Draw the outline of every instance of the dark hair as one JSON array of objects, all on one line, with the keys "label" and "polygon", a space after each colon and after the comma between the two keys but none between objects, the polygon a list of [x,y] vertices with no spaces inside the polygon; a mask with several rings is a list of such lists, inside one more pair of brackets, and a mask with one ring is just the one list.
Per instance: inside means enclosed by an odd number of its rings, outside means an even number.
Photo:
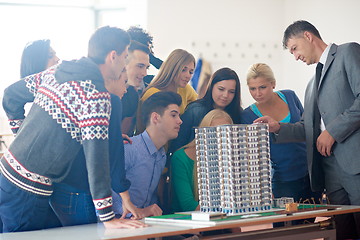
[{"label": "dark hair", "polygon": [[235,80],[236,84],[235,95],[231,103],[223,109],[229,114],[235,123],[240,123],[240,115],[242,111],[241,102],[241,90],[239,77],[235,71],[229,68],[221,68],[212,75],[210,80],[205,94],[203,98],[197,100],[193,103],[197,102],[201,104],[206,107],[209,111],[214,109],[214,101],[212,95],[212,91],[215,84],[221,81],[226,80]]},{"label": "dark hair", "polygon": [[304,33],[306,31],[307,31],[313,34],[317,37],[322,40],[322,39],[319,32],[315,27],[315,26],[308,22],[304,20],[300,20],[296,21],[287,27],[284,33],[283,39],[282,43],[285,50],[287,47],[287,43],[289,39],[295,36],[297,36]]},{"label": "dark hair", "polygon": [[44,39],[42,40],[38,40],[31,42],[27,43],[22,53],[20,68],[20,77],[23,78],[29,75],[31,75],[42,71],[46,69],[49,60],[50,44],[50,40],[48,39]]},{"label": "dark hair", "polygon": [[116,51],[118,55],[122,54],[125,49],[129,45],[130,41],[129,35],[124,30],[114,27],[106,26],[100,28],[96,30],[89,40],[88,51],[88,57],[92,59],[95,63],[100,64],[105,63],[105,59],[108,54],[112,51]]},{"label": "dark hair", "polygon": [[147,54],[148,56],[150,53],[150,52],[149,48],[145,45],[141,43],[134,40],[131,40],[130,45],[128,49],[129,52],[135,52],[133,51],[137,50],[141,51]]},{"label": "dark hair", "polygon": [[175,104],[179,106],[179,108],[182,102],[182,99],[180,95],[176,93],[168,91],[161,91],[151,95],[147,100],[146,99],[142,105],[142,120],[145,126],[147,126],[150,122],[150,117],[153,112],[155,112],[162,116],[166,108],[171,104]]},{"label": "dark hair", "polygon": [[131,26],[127,31],[128,34],[130,35],[131,39],[141,43],[147,46],[148,46],[149,49],[151,53],[153,53],[152,48],[153,50],[153,38],[150,34],[140,27],[138,26]]}]

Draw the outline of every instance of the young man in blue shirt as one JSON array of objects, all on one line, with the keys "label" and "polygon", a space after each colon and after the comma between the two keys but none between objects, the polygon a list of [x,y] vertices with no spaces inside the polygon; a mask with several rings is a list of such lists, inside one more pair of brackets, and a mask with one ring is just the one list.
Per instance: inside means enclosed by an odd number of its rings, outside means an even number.
[{"label": "young man in blue shirt", "polygon": [[[157,189],[161,174],[165,166],[166,160],[166,152],[164,148],[168,141],[177,137],[182,122],[180,118],[180,112],[179,108],[181,104],[181,96],[172,92],[157,92],[146,100],[143,105],[142,112],[143,121],[146,126],[145,132],[131,138],[132,144],[125,144],[125,165],[126,177],[131,183],[129,190],[131,200],[135,206],[142,209],[144,216],[157,216],[162,214],[162,210],[157,204]],[[121,199],[118,194],[113,194],[115,214],[120,214],[124,216],[129,212],[123,212],[121,204]]]}]

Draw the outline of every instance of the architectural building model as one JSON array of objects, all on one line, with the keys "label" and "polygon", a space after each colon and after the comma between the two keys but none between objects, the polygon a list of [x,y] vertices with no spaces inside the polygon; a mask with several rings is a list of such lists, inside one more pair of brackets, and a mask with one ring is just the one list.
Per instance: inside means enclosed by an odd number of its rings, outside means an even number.
[{"label": "architectural building model", "polygon": [[197,165],[197,171],[199,195],[200,212],[220,212],[230,214],[244,213],[270,209],[272,196],[271,185],[270,157],[268,124],[242,124],[240,125],[225,125],[214,127],[197,128],[195,132]]}]

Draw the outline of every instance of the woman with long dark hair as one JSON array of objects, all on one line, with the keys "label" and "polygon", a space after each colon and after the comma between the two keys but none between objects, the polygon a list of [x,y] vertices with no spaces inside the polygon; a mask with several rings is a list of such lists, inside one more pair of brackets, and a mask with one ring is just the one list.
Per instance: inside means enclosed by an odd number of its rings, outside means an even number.
[{"label": "woman with long dark hair", "polygon": [[195,135],[194,128],[198,126],[205,115],[213,109],[222,109],[230,115],[234,123],[238,124],[241,120],[241,114],[242,110],[241,105],[240,81],[238,76],[235,71],[229,68],[221,68],[214,73],[211,78],[206,92],[203,98],[197,100],[188,105],[188,106],[181,118],[183,122],[177,139],[173,140],[170,146],[170,152],[173,152],[192,141]]},{"label": "woman with long dark hair", "polygon": [[36,73],[41,72],[50,67],[58,63],[59,59],[54,51],[50,45],[50,39],[42,39],[31,42],[27,43],[22,53],[20,68],[20,77],[22,78]]}]

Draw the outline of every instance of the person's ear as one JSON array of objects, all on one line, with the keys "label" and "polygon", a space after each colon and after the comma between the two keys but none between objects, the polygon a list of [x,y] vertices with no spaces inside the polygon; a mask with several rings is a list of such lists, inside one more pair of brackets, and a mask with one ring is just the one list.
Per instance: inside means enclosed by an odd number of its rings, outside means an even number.
[{"label": "person's ear", "polygon": [[107,63],[108,64],[113,62],[114,61],[114,57],[116,56],[112,55],[115,53],[112,53],[116,51],[112,51],[108,53],[105,58],[105,63]]},{"label": "person's ear", "polygon": [[117,53],[115,52],[117,51],[113,50],[112,51],[108,53],[107,57],[110,62],[114,62],[116,58]]},{"label": "person's ear", "polygon": [[274,90],[276,85],[275,81],[272,81],[271,84],[271,85]]},{"label": "person's ear", "polygon": [[150,118],[151,122],[155,124],[159,122],[160,116],[158,113],[154,112],[152,112],[150,116]]},{"label": "person's ear", "polygon": [[313,37],[313,36],[310,32],[306,31],[304,33],[304,38],[309,41],[312,41]]}]

